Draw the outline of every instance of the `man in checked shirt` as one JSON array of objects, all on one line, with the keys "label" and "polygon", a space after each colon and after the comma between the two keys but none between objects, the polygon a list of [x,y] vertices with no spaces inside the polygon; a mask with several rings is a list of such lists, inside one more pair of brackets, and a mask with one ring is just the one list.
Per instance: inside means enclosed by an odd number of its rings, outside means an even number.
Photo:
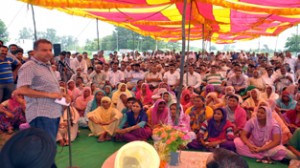
[{"label": "man in checked shirt", "polygon": [[45,130],[53,139],[55,141],[58,129],[59,124],[59,120],[62,113],[62,105],[55,103],[55,99],[59,99],[63,97],[66,97],[68,103],[70,101],[70,97],[62,94],[59,87],[59,83],[51,67],[50,61],[53,57],[52,50],[52,43],[45,39],[41,39],[34,42],[34,56],[20,68],[18,75],[17,90],[15,90],[13,94],[19,94],[25,96],[26,104],[26,109],[25,113],[27,122],[33,127],[39,128]]}]

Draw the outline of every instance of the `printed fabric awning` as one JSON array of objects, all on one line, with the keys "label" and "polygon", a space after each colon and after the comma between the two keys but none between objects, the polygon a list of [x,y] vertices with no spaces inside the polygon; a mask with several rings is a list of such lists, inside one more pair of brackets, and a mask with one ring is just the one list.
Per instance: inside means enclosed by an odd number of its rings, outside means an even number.
[{"label": "printed fabric awning", "polygon": [[[189,0],[187,5],[186,14],[186,33],[188,33],[188,26],[190,23],[190,40],[196,40],[203,39],[217,43],[234,43],[238,41],[244,41],[254,39],[263,36],[276,36],[286,29],[296,25],[300,22],[300,0],[286,0],[282,1],[268,0]],[[21,1],[50,9],[56,9],[72,15],[75,15],[98,19],[109,23],[129,29],[143,35],[152,37],[158,40],[171,41],[181,40],[182,34],[181,23],[182,25],[183,0],[21,0]],[[202,28],[204,28],[204,35],[202,35]]]}]

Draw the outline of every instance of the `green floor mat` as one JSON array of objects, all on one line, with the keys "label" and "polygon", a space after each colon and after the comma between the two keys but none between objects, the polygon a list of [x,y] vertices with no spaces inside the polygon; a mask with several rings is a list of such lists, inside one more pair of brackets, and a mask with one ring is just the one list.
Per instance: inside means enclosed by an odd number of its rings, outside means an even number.
[{"label": "green floor mat", "polygon": [[[106,142],[98,143],[96,137],[88,137],[89,130],[85,129],[81,129],[81,133],[72,145],[73,166],[78,166],[81,168],[100,168],[101,166],[107,158],[121,147],[127,143],[115,142]],[[69,164],[68,147],[63,147],[58,146],[57,150],[56,161],[58,168],[66,168]],[[244,157],[248,163],[250,168],[287,168],[288,165],[277,162],[273,164],[268,164],[256,163],[255,159],[248,158]]]}]

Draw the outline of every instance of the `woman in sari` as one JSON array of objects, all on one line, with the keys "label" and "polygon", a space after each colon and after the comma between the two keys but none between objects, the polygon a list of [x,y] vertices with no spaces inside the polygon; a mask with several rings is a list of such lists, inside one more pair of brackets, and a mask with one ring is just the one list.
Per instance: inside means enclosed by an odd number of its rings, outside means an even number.
[{"label": "woman in sari", "polygon": [[168,124],[168,112],[169,110],[167,106],[166,107],[166,103],[163,99],[159,99],[155,102],[154,107],[150,108],[147,112],[148,118],[148,123],[147,123],[150,128],[153,129],[162,125],[163,124]]},{"label": "woman in sari", "polygon": [[84,87],[83,92],[84,93],[80,96],[76,98],[74,106],[79,113],[81,118],[82,116],[83,118],[85,110],[89,101],[91,101],[93,98],[93,94],[92,96],[91,91],[89,87]]},{"label": "woman in sari", "polygon": [[87,114],[92,111],[93,111],[100,106],[101,106],[101,99],[105,96],[105,92],[103,90],[99,90],[95,92],[94,97],[91,101],[89,101],[85,110],[84,116],[85,118],[85,122],[84,127],[87,127],[88,117],[87,119]]},{"label": "woman in sari", "polygon": [[144,82],[144,80],[138,80],[136,86],[133,87],[132,90],[136,95],[141,89],[142,85]]},{"label": "woman in sari", "polygon": [[164,90],[165,89],[169,92],[174,96],[175,96],[175,93],[173,92],[168,84],[164,82],[160,82],[162,83],[159,83],[158,88],[153,91],[153,95],[155,95],[160,92],[161,94],[160,90]]},{"label": "woman in sari", "polygon": [[[67,116],[67,109],[68,108],[64,107],[64,111],[62,117],[61,115],[60,120],[58,132],[56,139],[57,142],[58,140],[61,146],[65,146],[69,145],[68,142],[68,130],[67,123],[68,125]],[[70,106],[70,120],[71,118],[70,132],[71,142],[75,140],[78,134],[78,122],[80,117],[78,111],[72,106]]]},{"label": "woman in sari", "polygon": [[122,119],[122,114],[116,109],[112,106],[112,102],[110,98],[108,97],[103,97],[101,100],[101,106],[96,109],[93,111],[87,114],[87,116],[89,120],[88,124],[91,131],[91,135],[98,136],[98,142],[102,142],[108,140],[110,140],[112,136],[114,136],[116,128],[118,127],[121,117]]},{"label": "woman in sari", "polygon": [[169,119],[168,123],[170,123],[168,124],[176,127],[174,128],[178,127],[177,128],[187,133],[191,139],[190,139],[191,141],[196,138],[196,134],[192,131],[191,132],[190,123],[190,119],[189,115],[185,114],[181,105],[180,108],[180,112],[178,122],[178,123],[177,127],[175,123],[177,111],[177,105],[176,101],[173,101],[170,106],[169,108],[170,110],[168,119]]},{"label": "woman in sari", "polygon": [[112,87],[109,85],[105,85],[103,89],[104,89],[105,95],[106,96],[111,98],[112,96]]},{"label": "woman in sari", "polygon": [[67,93],[72,99],[72,101],[75,101],[77,97],[78,97],[82,94],[80,90],[76,87],[75,82],[76,81],[70,80],[67,82],[67,89],[68,87]]},{"label": "woman in sari", "polygon": [[300,142],[299,144],[300,140],[300,128],[298,128],[294,133],[291,139],[289,140],[287,148],[292,152],[290,155],[290,159],[296,159],[300,160]]},{"label": "woman in sari", "polygon": [[95,83],[91,83],[90,86],[91,92],[94,96],[95,91],[99,90],[99,87],[98,89]]},{"label": "woman in sari", "polygon": [[[193,101],[194,101],[194,106],[193,106],[186,110],[185,114],[190,116],[190,126],[192,131],[197,135],[200,130],[201,124],[206,120],[210,119],[213,115],[213,111],[210,107],[206,106],[205,105],[205,99],[201,96],[196,96]],[[202,146],[200,142],[200,139],[196,138],[198,139],[195,139],[190,143],[188,145],[189,148],[198,149],[202,149]]]},{"label": "woman in sari", "polygon": [[180,104],[183,106],[184,110],[186,106],[191,102],[192,96],[192,92],[188,89],[184,89],[182,92],[182,93],[180,100]]},{"label": "woman in sari", "polygon": [[247,120],[247,114],[246,112],[240,105],[238,96],[234,95],[229,95],[228,98],[227,104],[225,107],[226,113],[227,111],[227,118],[234,126],[234,134],[237,136],[239,136],[240,131],[243,129],[245,124]]},{"label": "woman in sari", "polygon": [[298,128],[300,127],[300,101],[298,101],[295,108],[286,112],[283,115],[282,113],[282,118],[283,118],[286,124],[290,129],[292,133]]},{"label": "woman in sari", "polygon": [[278,123],[282,132],[281,140],[282,144],[286,144],[287,142],[291,137],[292,136],[291,132],[283,120],[275,110],[274,111],[276,104],[275,106],[275,102],[271,100],[267,101],[264,100],[260,101],[258,107],[254,109],[254,112],[252,114],[252,118],[256,117],[257,111],[259,106],[265,106],[270,108],[272,112],[272,116],[274,120]]},{"label": "woman in sari", "polygon": [[147,83],[143,83],[141,86],[141,89],[136,93],[136,97],[139,101],[140,99],[142,103],[144,105],[151,105],[153,104],[152,95],[152,91],[150,89],[149,85]]},{"label": "woman in sari", "polygon": [[247,114],[247,119],[250,119],[255,108],[258,107],[259,101],[261,100],[260,95],[260,91],[258,89],[254,89],[250,91],[249,90],[250,97],[243,102],[241,106],[246,110]]},{"label": "woman in sari", "polygon": [[249,120],[248,120],[241,134],[240,138],[235,138],[234,142],[236,146],[237,153],[241,155],[257,159],[257,162],[272,163],[272,160],[281,160],[285,157],[287,153],[285,147],[281,143],[281,130],[277,122],[273,118],[271,109],[265,106],[260,106],[257,111],[257,116]]},{"label": "woman in sari", "polygon": [[214,114],[212,119],[208,120],[205,121],[201,126],[201,128],[198,134],[201,144],[207,149],[218,148],[218,147],[227,149],[228,150],[235,151],[235,146],[233,141],[235,137],[234,135],[233,128],[234,127],[232,123],[231,122],[227,120],[227,113],[225,109],[223,108],[218,108],[214,110]]},{"label": "woman in sari", "polygon": [[266,100],[270,100],[275,101],[279,98],[279,96],[276,92],[275,94],[275,87],[271,85],[267,85],[266,88],[265,92],[261,94],[261,98]]},{"label": "woman in sari", "polygon": [[133,96],[131,92],[127,89],[127,85],[123,83],[121,83],[118,85],[118,89],[117,91],[113,93],[112,99],[112,103],[115,107],[116,106],[121,94],[123,93],[126,94],[127,97],[131,97]]},{"label": "woman in sari", "polygon": [[19,128],[20,125],[24,123],[26,123],[25,112],[25,104],[26,104],[23,96],[19,95],[13,95],[11,98],[5,101],[0,104],[0,132],[5,131],[6,131],[9,133],[13,133],[13,131],[15,128]]},{"label": "woman in sari", "polygon": [[290,92],[284,91],[283,91],[281,95],[281,97],[276,100],[276,111],[279,112],[283,113],[289,110],[291,110],[295,108],[297,102],[295,101],[289,93]]},{"label": "woman in sari", "polygon": [[218,97],[218,93],[216,92],[209,92],[211,93],[207,94],[206,99],[206,106],[208,106],[212,108],[213,110],[215,109],[223,106],[223,103],[221,99],[219,98]]},{"label": "woman in sari", "polygon": [[207,86],[206,84],[205,91],[204,90],[201,94],[201,96],[205,97],[209,94],[208,93],[216,91],[215,90],[215,89],[214,85],[210,84],[208,84]]},{"label": "woman in sari", "polygon": [[117,103],[116,108],[118,111],[122,112],[125,107],[126,109],[127,99],[127,95],[125,93],[121,93],[120,98],[119,98]]},{"label": "woman in sari", "polygon": [[124,114],[124,115],[118,129],[116,131],[117,135],[117,139],[121,139],[120,140],[129,142],[137,140],[146,140],[150,138],[152,133],[151,129],[148,127],[146,125],[148,121],[148,117],[144,110],[143,109],[143,104],[139,101],[137,100],[133,102],[132,106],[132,110]]},{"label": "woman in sari", "polygon": [[173,102],[177,99],[174,97],[173,96],[170,92],[165,92],[161,94],[163,95],[161,96],[163,100],[167,103],[167,107],[169,107],[171,104]]}]

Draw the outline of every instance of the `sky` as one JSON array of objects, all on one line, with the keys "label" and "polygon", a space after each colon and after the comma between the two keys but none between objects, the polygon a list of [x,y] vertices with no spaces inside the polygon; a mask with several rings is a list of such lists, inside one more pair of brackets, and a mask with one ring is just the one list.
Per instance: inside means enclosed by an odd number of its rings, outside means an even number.
[{"label": "sky", "polygon": [[[34,6],[36,21],[37,31],[44,31],[48,28],[52,28],[56,29],[59,36],[66,35],[71,35],[79,39],[79,45],[84,45],[85,39],[93,39],[97,37],[96,26],[96,21],[97,20],[93,19],[70,15],[56,10],[52,10]],[[17,38],[20,30],[24,27],[33,29],[33,24],[31,10],[27,4],[25,3],[14,0],[0,0],[0,18],[7,26],[11,43],[14,43],[16,38]],[[239,42],[234,44],[235,48],[233,49],[238,50],[254,49],[263,48],[263,44],[268,44],[269,48],[275,49],[277,40],[277,50],[283,50],[286,39],[293,34],[297,33],[297,27],[293,27],[288,29],[279,35],[279,37],[261,37],[261,38],[245,42]],[[100,38],[111,34],[114,29],[113,25],[100,21],[99,22],[99,33]],[[201,48],[202,44],[201,40],[191,42],[191,46]],[[224,45],[218,45],[211,43],[215,46],[220,50],[224,48]]]}]

